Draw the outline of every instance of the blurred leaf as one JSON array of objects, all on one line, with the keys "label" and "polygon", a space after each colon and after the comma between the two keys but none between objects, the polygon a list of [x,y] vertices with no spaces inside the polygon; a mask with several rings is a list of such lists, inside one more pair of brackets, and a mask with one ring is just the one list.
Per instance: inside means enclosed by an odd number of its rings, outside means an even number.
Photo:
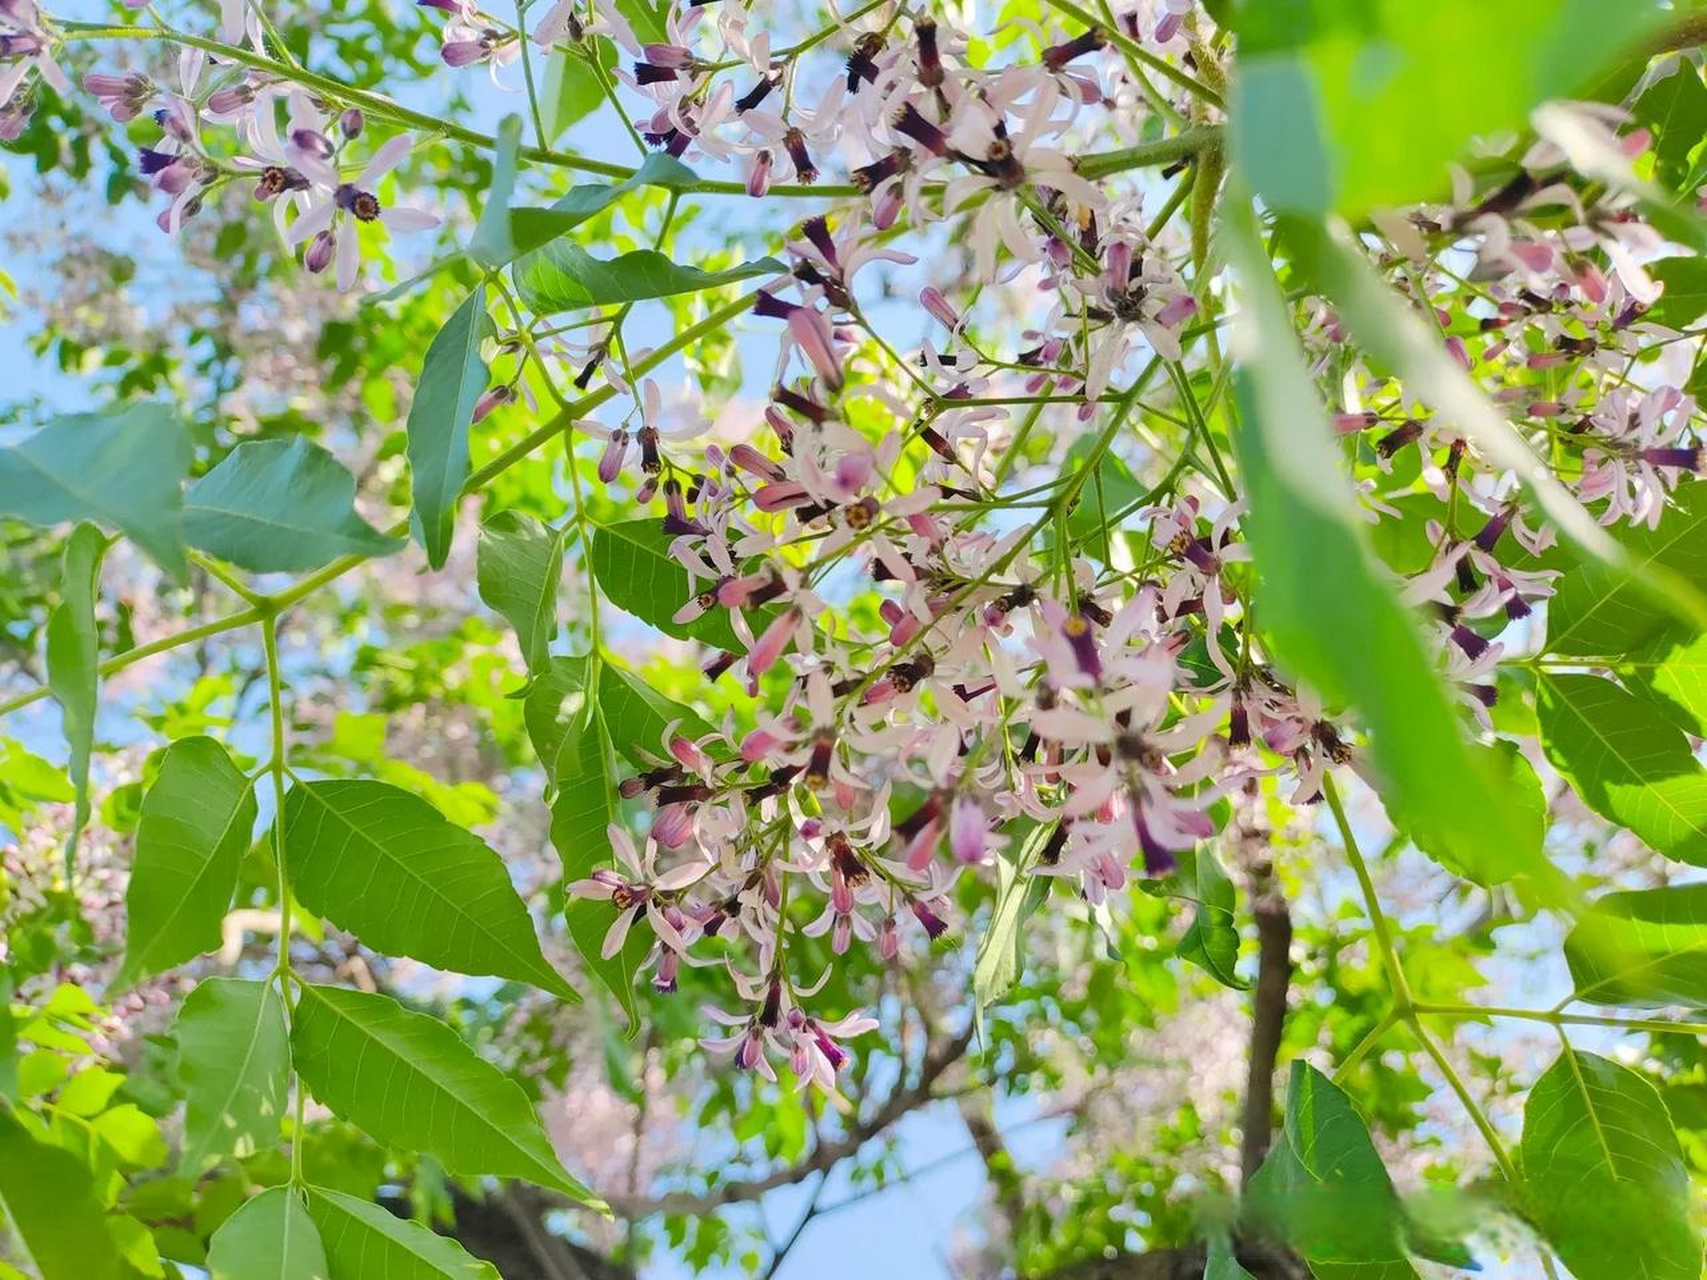
[{"label": "blurred leaf", "polygon": [[[1289,0],[1285,3],[1244,3],[1238,12],[1239,54],[1229,109],[1232,158],[1270,209],[1318,214],[1333,210],[1349,215],[1436,197],[1447,191],[1447,164],[1464,157],[1472,138],[1524,127],[1530,109],[1548,97],[1571,97],[1590,86],[1669,16],[1655,0],[1535,0],[1519,5],[1487,5],[1475,0],[1370,0],[1355,4],[1332,0]],[[1441,68],[1450,66],[1455,83],[1474,90],[1441,93]],[[1380,139],[1370,137],[1370,121],[1380,121]]]},{"label": "blurred leaf", "polygon": [[207,1266],[213,1280],[328,1280],[330,1273],[321,1239],[297,1190],[292,1186],[268,1188],[250,1200],[222,1224],[210,1242]]},{"label": "blurred leaf", "polygon": [[[564,1170],[520,1085],[480,1057],[450,1028],[433,1017],[408,1011],[389,996],[299,982],[291,1036],[297,1072],[319,1101],[381,1143],[435,1156],[451,1173],[521,1178],[595,1206],[600,1204]],[[315,1218],[336,1267],[341,1248],[317,1212]]]},{"label": "blurred leaf", "polygon": [[559,238],[519,259],[513,269],[515,285],[523,301],[539,314],[696,292],[756,277],[786,274],[786,265],[769,257],[714,271],[678,264],[653,249],[634,250],[611,259],[597,259],[580,246]]},{"label": "blurred leaf", "polygon": [[422,1224],[396,1217],[379,1206],[328,1188],[308,1187],[308,1208],[337,1277],[378,1275],[385,1280],[498,1280],[498,1272],[488,1263],[471,1257],[457,1241],[441,1236]]},{"label": "blurred leaf", "polygon": [[1565,939],[1565,952],[1575,984],[1575,999],[1606,1005],[1707,1007],[1707,883],[1607,894],[1597,899]]},{"label": "blurred leaf", "polygon": [[245,1157],[277,1145],[288,1099],[291,1069],[286,1010],[273,982],[206,977],[184,1000],[173,1028],[178,1042],[178,1074],[184,1088],[185,1106],[181,1167],[185,1176],[198,1177],[209,1163],[227,1156]]},{"label": "blurred leaf", "polygon": [[1683,191],[1691,152],[1707,135],[1707,87],[1703,84],[1701,73],[1693,63],[1683,60],[1673,73],[1649,86],[1637,99],[1631,109],[1637,123],[1645,126],[1657,134],[1656,174],[1672,191]]},{"label": "blurred leaf", "polygon": [[216,740],[200,735],[175,741],[165,751],[157,776],[144,795],[126,901],[127,926],[126,955],[118,981],[122,986],[171,968],[220,946],[222,921],[231,902],[244,855],[249,848],[258,807],[249,780]]},{"label": "blurred leaf", "polygon": [[495,331],[485,305],[485,285],[475,288],[429,344],[407,421],[407,455],[413,479],[413,532],[426,550],[431,567],[441,569],[449,552],[459,498],[470,473],[469,432],[475,405],[487,386],[488,370],[480,354],[481,342]]},{"label": "blurred leaf", "polygon": [[1513,875],[1512,850],[1521,848],[1522,828],[1465,742],[1462,730],[1423,646],[1416,621],[1375,566],[1320,402],[1304,368],[1285,305],[1243,209],[1229,242],[1247,301],[1234,445],[1244,472],[1250,510],[1245,524],[1257,574],[1256,609],[1284,666],[1319,692],[1330,706],[1350,701],[1361,712],[1370,729],[1372,755],[1386,785],[1381,797],[1396,821],[1425,828],[1452,854],[1454,864],[1487,884]]},{"label": "blurred leaf", "polygon": [[300,435],[287,440],[250,441],[238,445],[214,469],[191,486],[185,498],[185,528],[189,544],[240,567],[257,572],[302,572],[317,569],[342,556],[384,556],[401,549],[403,541],[380,534],[353,511],[357,481],[331,454]]},{"label": "blurred leaf", "polygon": [[1692,1192],[1675,1133],[1660,1096],[1649,1081],[1625,1067],[1567,1046],[1531,1091],[1525,1107],[1520,1156],[1525,1185],[1523,1200],[1528,1215],[1571,1272],[1578,1276],[1642,1276],[1650,1280],[1700,1280],[1703,1248],[1691,1225]]},{"label": "blurred leaf", "polygon": [[1707,773],[1697,761],[1683,733],[1667,721],[1657,708],[1600,677],[1542,670],[1538,679],[1538,712],[1541,742],[1549,759],[1589,808],[1631,831],[1655,849],[1671,857],[1707,867]]},{"label": "blurred leaf", "polygon": [[491,178],[486,188],[484,201],[469,248],[470,256],[487,268],[499,266],[511,260],[518,253],[511,233],[510,202],[516,179],[517,154],[524,122],[519,114],[509,113],[499,123]]},{"label": "blurred leaf", "polygon": [[501,857],[479,837],[449,822],[429,803],[388,784],[370,780],[323,780],[296,784],[289,793],[285,807],[284,848],[292,888],[303,906],[351,933],[382,954],[406,956],[451,972],[512,978],[572,1000],[576,994],[544,958],[527,909],[514,887]]},{"label": "blurred leaf", "polygon": [[1152,896],[1192,901],[1196,908],[1192,922],[1178,942],[1177,954],[1199,967],[1222,985],[1241,991],[1251,985],[1235,972],[1240,944],[1235,918],[1236,895],[1234,887],[1208,845],[1200,843],[1178,854],[1176,870],[1160,880],[1142,880],[1139,887]]},{"label": "blurred leaf", "polygon": [[530,516],[507,510],[490,517],[481,526],[477,550],[477,581],[481,600],[508,620],[517,633],[518,643],[531,676],[536,676],[549,664],[549,646],[558,629],[555,611],[562,573],[563,549],[561,534]]},{"label": "blurred leaf", "polygon": [[43,1276],[81,1280],[122,1280],[126,1273],[89,1171],[70,1151],[35,1139],[6,1106],[0,1106],[0,1209]]},{"label": "blurred leaf", "polygon": [[85,519],[122,532],[178,581],[186,580],[188,567],[183,547],[182,483],[191,462],[191,442],[185,425],[172,411],[161,405],[143,404],[113,413],[62,416],[14,446],[0,448],[0,515],[13,515],[36,525],[49,526]]},{"label": "blurred leaf", "polygon": [[90,815],[89,774],[98,705],[99,659],[99,631],[95,613],[99,590],[99,574],[106,547],[104,535],[92,524],[80,523],[73,531],[65,547],[59,604],[53,610],[47,623],[46,652],[49,688],[61,708],[63,729],[69,748],[68,772],[75,792],[75,812],[66,852],[67,867],[74,865],[79,839]]},{"label": "blurred leaf", "polygon": [[1025,950],[1022,926],[1047,897],[1050,881],[1046,876],[1034,873],[1043,851],[1059,828],[1059,823],[1038,823],[1028,831],[1016,854],[1010,857],[1005,848],[997,854],[997,888],[989,922],[977,945],[973,978],[974,1011],[982,1040],[984,1020],[988,1008],[1002,1000],[1018,981],[1023,970]]}]

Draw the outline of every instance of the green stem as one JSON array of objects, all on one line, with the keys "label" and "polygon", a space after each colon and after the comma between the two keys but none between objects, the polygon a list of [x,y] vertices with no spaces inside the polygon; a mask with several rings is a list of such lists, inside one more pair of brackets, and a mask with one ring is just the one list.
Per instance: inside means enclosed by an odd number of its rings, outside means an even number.
[{"label": "green stem", "polygon": [[[497,149],[494,136],[408,108],[380,94],[346,85],[335,79],[243,48],[168,29],[66,21],[59,23],[60,38],[66,41],[130,40],[171,42],[201,49],[228,61],[310,88],[329,100],[359,107],[373,117],[488,150]],[[1080,172],[1091,178],[1133,169],[1167,164],[1196,152],[1221,134],[1218,126],[1201,126],[1160,142],[1087,156],[1080,163]],[[625,180],[636,175],[633,167],[540,146],[526,146],[517,151],[522,160]],[[848,198],[865,194],[852,184],[794,184],[775,184],[767,190],[767,197],[834,199]],[[693,194],[748,196],[745,181],[702,179],[690,189]]]},{"label": "green stem", "polygon": [[1210,87],[1163,59],[1155,55],[1117,29],[1100,20],[1093,14],[1069,0],[1048,0],[1050,6],[1075,18],[1086,26],[1101,31],[1107,40],[1129,58],[1134,59],[1188,91],[1208,105],[1219,108],[1224,106],[1222,98]]},{"label": "green stem", "polygon": [[[100,675],[108,676],[149,657],[261,621],[266,614],[259,608],[251,608],[236,614],[165,636],[127,651],[103,662],[99,668]],[[44,685],[0,703],[0,718],[49,696],[49,688]]]},{"label": "green stem", "polygon": [[[277,641],[278,618],[276,613],[267,618],[262,630],[270,702],[272,754],[268,769],[273,781],[274,807],[272,841],[277,873],[279,924],[274,977],[278,984],[288,1026],[294,1023],[295,1012],[292,1000],[292,972],[289,955],[292,935],[292,908],[285,852],[285,799],[286,745],[282,674]],[[304,1118],[304,1091],[293,1070],[292,1084],[295,1095],[295,1116],[291,1148],[291,1180],[296,1186],[303,1184],[302,1133]]]},{"label": "green stem", "polygon": [[1346,855],[1357,879],[1379,952],[1395,998],[1395,1009],[1398,1017],[1411,1022],[1415,1003],[1397,952],[1386,916],[1379,903],[1371,875],[1352,831],[1332,775],[1324,774],[1322,788],[1340,834]]},{"label": "green stem", "polygon": [[1707,1036],[1707,1023],[1650,1018],[1626,1018],[1598,1015],[1564,1013],[1557,1010],[1537,1010],[1507,1007],[1421,1003],[1415,1006],[1418,1013],[1458,1020],[1497,1018],[1536,1021],[1556,1026],[1565,1025],[1604,1027],[1630,1032]]}]

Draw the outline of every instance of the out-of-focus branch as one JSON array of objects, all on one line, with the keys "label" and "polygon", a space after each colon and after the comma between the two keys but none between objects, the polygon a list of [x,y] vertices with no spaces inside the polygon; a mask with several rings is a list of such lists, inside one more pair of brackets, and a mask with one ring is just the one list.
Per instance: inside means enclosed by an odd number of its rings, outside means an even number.
[{"label": "out-of-focus branch", "polygon": [[709,1192],[675,1192],[652,1198],[609,1196],[613,1211],[630,1218],[660,1214],[696,1215],[712,1212],[727,1205],[756,1201],[774,1189],[800,1182],[815,1173],[825,1173],[912,1112],[936,1100],[935,1087],[945,1072],[964,1056],[973,1039],[974,1029],[970,1024],[964,1030],[928,1049],[916,1080],[910,1085],[897,1087],[867,1119],[853,1122],[843,1137],[820,1143],[808,1157],[792,1165],[752,1179],[729,1181]]},{"label": "out-of-focus branch", "polygon": [[1292,969],[1290,954],[1292,926],[1288,905],[1267,861],[1253,870],[1254,899],[1253,910],[1258,932],[1258,972],[1253,995],[1252,1028],[1248,1059],[1247,1080],[1241,1126],[1241,1184],[1247,1184],[1261,1164],[1271,1145],[1274,1109],[1274,1077],[1284,1024]]}]

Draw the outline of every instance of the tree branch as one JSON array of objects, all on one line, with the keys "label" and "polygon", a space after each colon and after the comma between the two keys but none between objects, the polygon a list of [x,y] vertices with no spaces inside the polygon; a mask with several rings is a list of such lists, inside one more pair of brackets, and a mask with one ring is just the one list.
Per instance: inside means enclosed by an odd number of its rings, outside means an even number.
[{"label": "tree branch", "polygon": [[616,1213],[633,1218],[659,1214],[693,1215],[709,1213],[728,1205],[759,1200],[772,1190],[797,1183],[816,1173],[825,1173],[912,1112],[935,1100],[934,1086],[948,1069],[963,1057],[973,1038],[974,1028],[970,1026],[925,1055],[918,1079],[910,1086],[897,1088],[868,1120],[854,1123],[843,1137],[819,1144],[810,1156],[795,1164],[749,1180],[725,1183],[709,1192],[674,1192],[651,1198],[612,1196],[608,1198]]},{"label": "tree branch", "polygon": [[1292,967],[1290,956],[1292,925],[1288,905],[1267,861],[1252,872],[1257,892],[1253,906],[1258,934],[1259,956],[1255,988],[1245,1096],[1241,1124],[1241,1185],[1247,1185],[1267,1154],[1272,1136],[1274,1104],[1274,1077],[1284,1024]]}]

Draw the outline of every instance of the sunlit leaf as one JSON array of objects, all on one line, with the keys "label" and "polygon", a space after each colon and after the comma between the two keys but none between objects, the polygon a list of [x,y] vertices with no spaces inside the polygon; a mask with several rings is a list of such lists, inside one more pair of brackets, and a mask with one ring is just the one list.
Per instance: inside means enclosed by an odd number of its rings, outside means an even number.
[{"label": "sunlit leaf", "polygon": [[549,645],[558,630],[555,612],[562,574],[563,546],[559,532],[524,514],[507,510],[488,518],[481,526],[477,551],[477,581],[481,600],[504,617],[514,628],[530,675],[538,675],[549,661]]},{"label": "sunlit leaf", "polygon": [[1235,972],[1240,942],[1234,912],[1236,897],[1234,886],[1208,846],[1201,844],[1178,853],[1176,870],[1163,878],[1139,882],[1144,891],[1154,896],[1173,898],[1194,903],[1196,910],[1177,947],[1178,954],[1199,967],[1224,986],[1242,990],[1250,985]]},{"label": "sunlit leaf", "polygon": [[1311,1066],[1296,1060],[1292,1065],[1282,1133],[1246,1190],[1247,1210],[1266,1231],[1290,1244],[1321,1275],[1321,1267],[1375,1267],[1366,1275],[1391,1280],[1416,1275],[1405,1254],[1403,1209],[1365,1124],[1344,1092]]},{"label": "sunlit leaf", "polygon": [[[597,1203],[563,1168],[521,1086],[481,1058],[441,1020],[409,1011],[386,995],[299,983],[291,1036],[297,1073],[320,1102],[379,1141],[434,1156],[452,1173],[522,1178],[589,1203]],[[336,1260],[339,1248],[321,1223],[329,1253]]]},{"label": "sunlit leaf", "polygon": [[560,238],[518,260],[513,270],[517,290],[530,309],[542,314],[600,305],[643,300],[696,292],[756,277],[781,275],[787,271],[785,264],[768,257],[713,271],[673,262],[662,253],[648,249],[631,251],[610,259],[599,259],[580,246]]},{"label": "sunlit leaf", "polygon": [[257,809],[252,784],[217,741],[204,736],[181,738],[167,749],[155,780],[144,795],[127,898],[126,956],[120,980],[127,983],[171,968],[220,946],[222,921],[231,902],[243,856],[250,845]]},{"label": "sunlit leaf", "polygon": [[490,1264],[471,1257],[457,1241],[440,1235],[420,1223],[397,1217],[379,1206],[332,1189],[308,1187],[308,1212],[318,1229],[336,1276],[379,1276],[387,1280],[498,1280],[498,1273]]},{"label": "sunlit leaf", "polygon": [[1528,1215],[1574,1276],[1642,1276],[1650,1280],[1700,1280],[1703,1247],[1691,1224],[1691,1182],[1666,1107],[1652,1084],[1637,1073],[1598,1056],[1567,1048],[1531,1090],[1525,1106],[1520,1158],[1526,1184],[1523,1202]]},{"label": "sunlit leaf", "polygon": [[[550,836],[562,862],[565,884],[589,877],[596,869],[613,864],[607,827],[619,818],[613,774],[614,750],[605,720],[593,712],[607,682],[620,678],[608,668],[601,667],[597,693],[587,690],[587,659],[578,657],[553,659],[549,672],[531,687],[525,709],[529,736],[552,781]],[[564,909],[569,934],[587,970],[616,997],[627,1018],[630,1035],[639,1025],[634,989],[638,970],[652,944],[649,929],[631,928],[620,952],[607,959],[602,954],[603,942],[618,910],[610,903],[566,895]]]},{"label": "sunlit leaf", "polygon": [[56,419],[42,430],[12,446],[0,448],[0,512],[46,527],[86,519],[123,533],[174,577],[183,580],[188,568],[183,547],[182,482],[189,469],[192,443],[184,423],[166,406],[142,404],[111,414],[70,415]]},{"label": "sunlit leaf", "polygon": [[183,1001],[174,1027],[178,1046],[178,1072],[186,1100],[181,1166],[187,1176],[196,1177],[213,1160],[227,1156],[244,1157],[277,1144],[289,1092],[290,1057],[285,1007],[274,983],[213,977],[204,979]]},{"label": "sunlit leaf", "polygon": [[285,854],[291,885],[302,904],[382,953],[410,957],[455,973],[495,975],[524,981],[571,1000],[575,993],[543,957],[533,923],[499,855],[477,836],[449,822],[429,803],[388,784],[369,780],[323,780],[298,784],[288,795],[285,813]]},{"label": "sunlit leaf", "polygon": [[[602,591],[614,603],[672,638],[697,640],[737,653],[745,649],[729,621],[729,612],[716,604],[691,621],[679,623],[672,616],[692,599],[687,569],[668,553],[672,540],[655,519],[635,519],[601,527],[594,535],[591,557],[592,570]],[[713,584],[700,581],[698,590],[708,590]]]},{"label": "sunlit leaf", "polygon": [[484,285],[479,287],[460,305],[429,345],[410,409],[407,425],[407,454],[412,476],[413,506],[412,527],[433,568],[442,567],[449,552],[459,498],[470,473],[469,431],[476,402],[487,386],[488,372],[480,353],[481,344],[494,330],[486,309]]},{"label": "sunlit leaf", "polygon": [[491,179],[484,194],[484,201],[469,248],[470,256],[486,267],[498,266],[512,259],[518,251],[511,233],[510,218],[510,202],[516,179],[517,155],[524,122],[519,114],[512,113],[505,116],[499,124]]},{"label": "sunlit leaf", "polygon": [[1685,737],[1652,703],[1633,696],[1610,681],[1595,676],[1544,671],[1539,675],[1538,708],[1541,741],[1548,757],[1588,807],[1627,828],[1657,850],[1679,860],[1707,866],[1707,772],[1695,758]]},{"label": "sunlit leaf", "polygon": [[1606,1005],[1707,1007],[1707,885],[1696,884],[1607,894],[1597,899],[1566,938],[1565,952],[1575,984],[1575,998]]},{"label": "sunlit leaf", "polygon": [[321,1239],[296,1188],[271,1187],[250,1200],[222,1224],[209,1243],[208,1264],[211,1280],[328,1280],[330,1273]]},{"label": "sunlit leaf", "polygon": [[185,529],[190,544],[239,567],[258,572],[300,572],[316,569],[341,556],[385,556],[401,548],[403,541],[380,534],[353,511],[356,479],[327,451],[301,436],[286,440],[249,441],[237,446],[215,468],[190,487],[185,498]]}]

